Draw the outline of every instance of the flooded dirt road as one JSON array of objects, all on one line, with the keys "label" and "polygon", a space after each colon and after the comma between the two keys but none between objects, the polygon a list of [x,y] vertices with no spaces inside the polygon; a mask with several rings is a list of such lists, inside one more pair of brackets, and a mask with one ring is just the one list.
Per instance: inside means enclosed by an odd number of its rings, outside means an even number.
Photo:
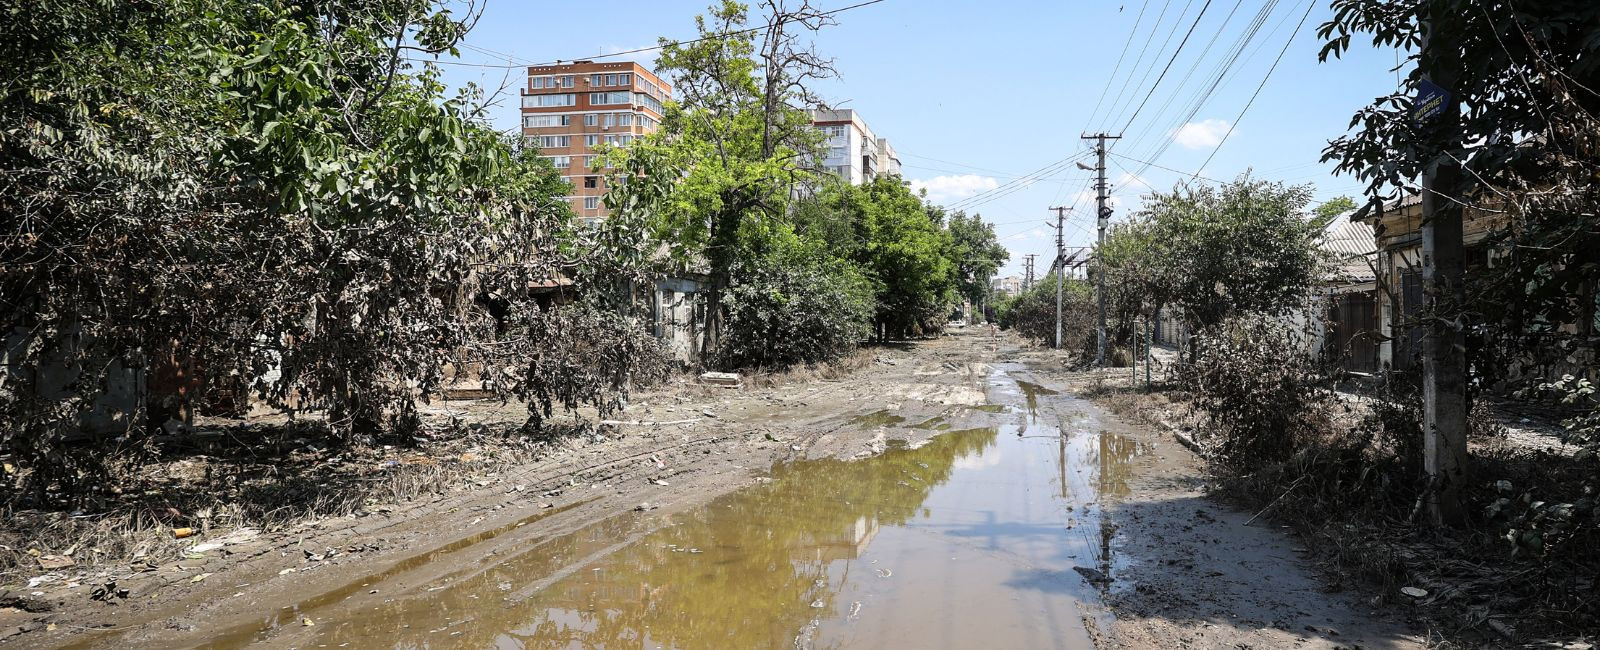
[{"label": "flooded dirt road", "polygon": [[[988,390],[993,408],[964,409],[967,417],[994,421],[991,426],[947,431],[913,448],[890,439],[886,453],[859,461],[812,460],[774,466],[759,485],[726,495],[697,508],[660,518],[649,511],[621,514],[561,536],[525,538],[516,549],[430,581],[407,584],[403,571],[361,585],[393,596],[381,602],[348,607],[318,597],[257,622],[224,631],[207,645],[228,648],[258,642],[309,647],[737,647],[1093,647],[1090,629],[1097,627],[1096,581],[1116,570],[1110,551],[1113,532],[1100,515],[1101,499],[1122,486],[1119,465],[1139,449],[1103,427],[1088,404],[1011,376],[1013,365],[994,368]],[[859,421],[867,427],[888,423],[881,415]],[[934,428],[952,426],[938,418],[918,424]]]},{"label": "flooded dirt road", "polygon": [[[56,644],[69,647],[628,648],[1088,648],[1133,647],[1262,648],[1419,648],[1402,623],[1355,594],[1332,594],[1288,535],[1205,497],[1202,464],[1165,433],[1123,424],[1080,396],[1105,378],[1064,369],[1051,352],[968,334],[878,351],[872,365],[844,378],[640,401],[628,413],[641,421],[612,438],[574,447],[560,458],[413,506],[397,522],[369,516],[278,533],[261,549],[141,573],[128,604],[61,619]],[[308,557],[329,546],[383,549],[319,560]]]}]

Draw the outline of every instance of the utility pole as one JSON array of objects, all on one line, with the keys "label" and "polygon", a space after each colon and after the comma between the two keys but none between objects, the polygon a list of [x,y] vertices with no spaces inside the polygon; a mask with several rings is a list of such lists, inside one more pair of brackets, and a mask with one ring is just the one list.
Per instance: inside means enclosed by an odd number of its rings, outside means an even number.
[{"label": "utility pole", "polygon": [[1036,254],[1026,254],[1024,260],[1025,270],[1025,274],[1023,287],[1024,291],[1030,289],[1034,284],[1034,274]]},{"label": "utility pole", "polygon": [[[1441,151],[1426,165],[1422,177],[1422,275],[1427,323],[1423,338],[1424,466],[1430,482],[1426,497],[1434,525],[1456,524],[1463,518],[1458,489],[1465,484],[1467,466],[1465,352],[1464,334],[1440,310],[1440,306],[1460,306],[1463,259],[1462,208],[1456,197],[1461,165],[1449,154],[1459,137],[1459,110],[1449,90],[1457,80],[1454,55],[1438,49],[1429,21],[1423,20],[1419,62],[1423,83],[1411,117],[1420,122],[1434,122],[1421,132]],[[1443,106],[1429,110],[1424,99],[1438,99]]]},{"label": "utility pole", "polygon": [[1056,235],[1056,260],[1052,267],[1056,269],[1057,281],[1055,331],[1055,348],[1060,350],[1062,337],[1062,312],[1063,276],[1066,272],[1064,254],[1063,228],[1065,212],[1072,208],[1060,206],[1048,208],[1057,212],[1057,218],[1055,223]]},{"label": "utility pole", "polygon": [[[1113,136],[1102,132],[1091,135],[1084,135],[1080,138],[1096,140],[1097,165],[1092,169],[1097,173],[1097,213],[1098,246],[1103,247],[1111,210],[1107,205],[1106,158],[1105,140],[1121,139],[1121,136]],[[1096,289],[1098,306],[1097,347],[1096,366],[1104,366],[1107,359],[1107,311],[1105,291],[1105,274],[1103,268],[1096,273]],[[1080,169],[1084,166],[1079,162]]]}]

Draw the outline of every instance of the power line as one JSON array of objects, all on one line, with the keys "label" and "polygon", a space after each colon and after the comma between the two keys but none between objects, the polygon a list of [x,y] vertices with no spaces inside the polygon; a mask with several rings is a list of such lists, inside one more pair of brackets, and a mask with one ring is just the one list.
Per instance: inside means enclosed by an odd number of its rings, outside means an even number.
[{"label": "power line", "polygon": [[[1138,69],[1143,60],[1149,45],[1160,26],[1170,6],[1170,0],[1165,0],[1156,21],[1152,27],[1148,38],[1144,39],[1140,52],[1129,70],[1130,74],[1124,78],[1124,82],[1113,102],[1108,113],[1103,119],[1109,119],[1111,115],[1117,112],[1116,107],[1120,105],[1124,96],[1133,77],[1132,72]],[[1131,39],[1137,38],[1137,25],[1129,37]]]},{"label": "power line", "polygon": [[[510,68],[555,65],[565,62],[581,60],[591,60],[618,57],[645,52],[659,50],[667,46],[683,46],[720,38],[757,32],[770,28],[779,21],[773,21],[759,26],[719,33],[684,41],[672,41],[667,44],[568,59],[558,59],[545,63],[523,64],[495,64],[440,60],[435,60],[430,62],[452,65],[492,68]],[[879,3],[885,0],[866,0],[859,3],[819,13],[816,17],[825,17]],[[470,49],[483,50],[475,47]]]},{"label": "power line", "polygon": [[1307,4],[1306,10],[1270,67],[1246,104],[1230,126],[1227,132],[1197,170],[1196,175],[1208,165],[1216,154],[1229,138],[1239,122],[1249,110],[1282,59],[1287,50],[1298,35],[1305,22],[1315,5],[1315,0]]},{"label": "power line", "polygon": [[1148,7],[1148,0],[1141,4],[1140,11],[1128,38],[1125,42],[1118,59],[1087,121],[1092,124],[1105,99],[1110,87],[1115,79],[1122,63],[1133,41],[1133,37],[1137,32],[1143,16]]},{"label": "power line", "polygon": [[958,201],[946,206],[949,209],[963,209],[979,205],[1029,186],[1042,176],[1046,176],[1075,161],[1086,154],[1081,153],[1044,166],[1028,174],[996,187]]},{"label": "power line", "polygon": [[1152,85],[1144,98],[1125,124],[1122,130],[1125,132],[1146,105],[1168,73],[1210,5],[1212,0],[1206,0],[1200,11],[1196,16],[1190,27],[1158,77]]}]

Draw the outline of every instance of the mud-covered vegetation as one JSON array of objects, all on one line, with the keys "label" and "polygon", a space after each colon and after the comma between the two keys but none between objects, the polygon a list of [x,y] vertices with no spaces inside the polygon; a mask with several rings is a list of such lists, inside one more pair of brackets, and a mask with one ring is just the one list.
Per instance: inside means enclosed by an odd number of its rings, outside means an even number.
[{"label": "mud-covered vegetation", "polygon": [[[1593,635],[1600,616],[1600,491],[1593,346],[1596,267],[1585,252],[1597,244],[1600,122],[1600,69],[1592,59],[1596,7],[1558,1],[1513,11],[1445,0],[1401,6],[1367,0],[1339,0],[1332,21],[1322,27],[1325,59],[1344,52],[1353,36],[1389,45],[1415,44],[1426,21],[1449,53],[1421,62],[1398,94],[1379,99],[1355,116],[1350,134],[1332,141],[1325,156],[1370,186],[1368,212],[1416,190],[1413,179],[1444,155],[1465,164],[1456,185],[1439,188],[1454,199],[1446,206],[1487,219],[1489,235],[1474,253],[1490,263],[1468,263],[1461,285],[1442,288],[1433,307],[1395,323],[1397,330],[1443,326],[1464,333],[1469,371],[1468,482],[1458,488],[1464,520],[1444,529],[1431,522],[1426,505],[1435,489],[1427,476],[1420,371],[1384,371],[1371,378],[1348,377],[1316,346],[1318,278],[1315,234],[1331,211],[1307,214],[1302,194],[1289,187],[1281,207],[1244,209],[1233,231],[1228,214],[1246,203],[1226,197],[1244,185],[1223,186],[1214,202],[1157,193],[1102,249],[1115,315],[1175,307],[1193,332],[1166,386],[1220,479],[1219,490],[1307,537],[1341,573],[1379,584],[1382,598],[1423,606],[1450,641],[1516,640],[1531,635]],[[1448,134],[1413,120],[1407,99],[1423,73],[1448,75],[1469,110]],[[1506,421],[1526,429],[1513,437]],[[1247,191],[1252,200],[1273,192]]]}]

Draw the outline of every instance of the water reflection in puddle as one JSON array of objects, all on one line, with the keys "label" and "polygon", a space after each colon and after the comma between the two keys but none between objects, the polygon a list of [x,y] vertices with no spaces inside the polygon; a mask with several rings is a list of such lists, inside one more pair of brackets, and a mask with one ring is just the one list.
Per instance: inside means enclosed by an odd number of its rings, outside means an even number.
[{"label": "water reflection in puddle", "polygon": [[1131,440],[1099,430],[1091,407],[1069,397],[1052,397],[1055,407],[1080,411],[1064,435],[1037,420],[1040,397],[1057,395],[1045,387],[1012,381],[1003,365],[991,381],[991,397],[1008,411],[1032,422],[1032,435],[1018,436],[1028,422],[944,433],[921,447],[896,446],[880,456],[858,461],[806,461],[772,468],[772,482],[736,492],[676,516],[625,513],[564,536],[530,541],[523,552],[444,583],[420,586],[408,597],[320,619],[313,645],[496,647],[1091,647],[1079,603],[1097,596],[1075,567],[1114,574],[1110,528],[1101,525],[1099,507],[1103,498],[1127,492],[1128,462],[1142,451]]}]

